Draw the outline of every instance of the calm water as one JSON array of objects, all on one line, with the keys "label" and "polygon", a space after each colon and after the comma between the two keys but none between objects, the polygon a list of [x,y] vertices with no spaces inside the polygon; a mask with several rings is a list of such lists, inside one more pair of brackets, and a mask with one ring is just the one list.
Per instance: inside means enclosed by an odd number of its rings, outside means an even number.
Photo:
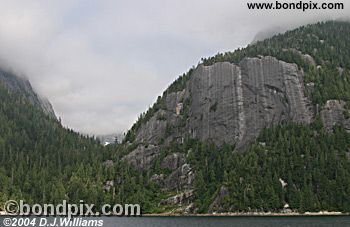
[{"label": "calm water", "polygon": [[[187,227],[185,226],[194,227],[267,227],[345,227],[350,226],[350,216],[330,216],[328,217],[140,217],[136,218],[134,217],[130,218],[124,217],[105,217],[97,219],[91,218],[81,218],[85,220],[103,220],[103,227],[140,227]],[[47,225],[40,225],[46,227],[50,225],[54,218],[50,217],[48,220]],[[4,226],[4,217],[0,217],[0,227]],[[37,221],[35,226],[40,226],[39,221],[40,217],[36,217]],[[25,226],[16,224],[10,226]],[[63,226],[65,225],[55,225],[53,226]],[[80,225],[72,225],[76,227]],[[14,217],[8,217],[12,219]]]},{"label": "calm water", "polygon": [[104,226],[134,226],[157,227],[169,226],[170,227],[181,227],[185,226],[194,227],[261,227],[345,227],[350,226],[350,216],[342,216],[340,217],[153,217],[131,218],[108,218],[104,219]]}]

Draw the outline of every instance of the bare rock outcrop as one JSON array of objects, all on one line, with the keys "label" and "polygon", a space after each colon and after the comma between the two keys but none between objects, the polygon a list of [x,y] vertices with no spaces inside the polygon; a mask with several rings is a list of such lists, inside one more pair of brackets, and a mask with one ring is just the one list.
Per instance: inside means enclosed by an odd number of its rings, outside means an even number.
[{"label": "bare rock outcrop", "polygon": [[[303,73],[296,64],[292,64],[280,61],[273,57],[262,57],[260,58],[245,58],[237,65],[226,62],[219,63],[209,66],[199,65],[194,71],[186,85],[185,90],[168,94],[165,98],[165,109],[160,110],[146,123],[141,126],[137,133],[136,143],[145,143],[154,144],[162,140],[166,142],[176,141],[180,142],[185,138],[194,138],[203,141],[211,141],[219,145],[224,143],[235,144],[240,148],[254,140],[263,128],[287,121],[310,123],[313,115],[310,102],[306,96],[303,80]],[[162,114],[162,120],[157,119],[158,114]],[[171,128],[171,133],[167,132]]]},{"label": "bare rock outcrop", "polygon": [[194,181],[195,175],[190,165],[186,163],[174,171],[165,179],[164,184],[166,189],[173,190],[177,190],[188,189],[192,187]]},{"label": "bare rock outcrop", "polygon": [[162,205],[178,205],[189,204],[192,200],[194,195],[193,190],[188,190],[181,193],[163,200],[159,203]]},{"label": "bare rock outcrop", "polygon": [[[256,58],[244,58],[238,65],[227,62],[216,63],[210,66],[200,65],[193,71],[182,90],[173,92],[166,91],[159,108],[148,121],[143,123],[135,133],[135,139],[132,144],[137,147],[124,158],[138,170],[146,171],[150,170],[154,163],[159,162],[161,170],[157,172],[153,172],[150,181],[159,185],[163,190],[174,191],[191,191],[194,187],[195,172],[190,165],[184,153],[175,150],[169,154],[169,145],[177,142],[179,146],[187,139],[195,139],[205,142],[212,142],[219,146],[226,144],[235,145],[236,151],[242,151],[255,140],[263,129],[286,122],[309,124],[313,121],[315,115],[313,106],[306,94],[306,89],[310,89],[315,85],[309,84],[304,86],[304,72],[295,64],[287,63],[272,57],[262,57]],[[345,108],[345,101],[329,100],[321,110],[320,114],[326,128],[330,130],[336,125],[341,125],[350,131],[350,113]],[[222,186],[209,208],[211,212],[221,211],[223,201],[228,193],[227,187]],[[162,204],[182,204],[191,202],[191,195],[180,194],[162,201]],[[313,64],[312,59],[304,55]]]},{"label": "bare rock outcrop", "polygon": [[345,110],[345,102],[340,100],[328,100],[321,111],[321,116],[324,126],[328,131],[332,130],[334,126],[338,125],[343,127],[350,132],[350,121],[349,114],[350,116],[349,110]]},{"label": "bare rock outcrop", "polygon": [[184,154],[180,153],[172,153],[174,154],[170,154],[164,158],[161,164],[161,168],[165,169],[174,170],[175,170],[181,166],[185,163],[185,158]]},{"label": "bare rock outcrop", "polygon": [[[258,58],[245,58],[238,64],[222,62],[209,66],[199,65],[192,73],[183,90],[169,93],[166,91],[162,106],[155,114],[136,131],[136,138],[133,144],[139,144],[137,148],[124,158],[139,170],[146,170],[150,168],[155,159],[159,156],[159,152],[173,142],[182,143],[187,137],[207,142],[212,142],[219,146],[225,143],[230,144],[235,144],[237,150],[243,150],[249,144],[254,141],[262,129],[284,122],[290,121],[308,124],[312,121],[313,115],[311,101],[306,97],[303,76],[303,71],[298,69],[297,65],[284,62],[272,57],[262,57]],[[176,159],[176,155],[165,158],[162,163],[162,167],[167,167],[174,171],[168,178],[174,179],[178,176],[186,176],[180,170],[179,166],[186,162],[184,158]],[[175,184],[184,185],[183,182],[165,180],[165,184],[174,189]]]},{"label": "bare rock outcrop", "polygon": [[138,147],[126,156],[124,158],[127,162],[139,170],[144,170],[149,169],[152,165],[154,160],[159,156],[159,152],[160,150],[159,146],[150,145],[146,146],[142,145],[139,145]]}]

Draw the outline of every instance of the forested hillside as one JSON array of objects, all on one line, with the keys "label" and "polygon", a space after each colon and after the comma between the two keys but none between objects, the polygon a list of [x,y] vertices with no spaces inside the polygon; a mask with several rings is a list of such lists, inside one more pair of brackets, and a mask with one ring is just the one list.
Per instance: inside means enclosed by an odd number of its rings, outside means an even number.
[{"label": "forested hillside", "polygon": [[[300,212],[311,211],[316,212],[322,210],[350,212],[350,206],[350,170],[349,160],[350,134],[337,127],[332,134],[323,131],[315,124],[308,128],[302,125],[290,124],[265,130],[259,138],[257,143],[252,145],[248,151],[232,155],[232,150],[224,148],[218,150],[205,146],[198,147],[191,160],[198,170],[195,185],[197,191],[195,200],[200,212],[207,212],[219,188],[224,187],[228,192],[216,206],[214,210],[221,211],[271,211],[280,212],[287,203],[290,208]],[[286,185],[282,186],[281,180]]]},{"label": "forested hillside", "polygon": [[[302,27],[257,43],[246,48],[204,59],[200,65],[177,79],[147,112],[142,114],[126,135],[123,144],[103,146],[94,138],[82,135],[63,127],[59,121],[50,117],[23,95],[12,90],[0,82],[0,205],[9,199],[23,199],[30,203],[60,203],[64,199],[73,202],[84,201],[98,206],[104,203],[140,203],[144,213],[178,212],[183,213],[270,211],[281,212],[287,203],[290,209],[300,212],[324,210],[350,212],[350,135],[348,126],[350,121],[350,22],[327,22]],[[194,74],[200,79],[197,69],[202,67],[204,72],[216,63],[229,62],[233,64],[219,66],[237,70],[247,58],[258,64],[273,63],[284,70],[289,70],[290,78],[302,76],[301,84],[296,87],[301,98],[307,104],[308,112],[312,114],[310,122],[303,124],[297,121],[280,121],[265,128],[253,142],[238,150],[235,143],[218,145],[209,140],[201,141],[188,136],[172,137],[187,125],[190,117],[199,121],[204,115],[190,116],[193,96],[183,96]],[[285,93],[276,87],[267,86],[266,94],[285,105],[280,116],[287,116],[291,106]],[[215,115],[221,106],[217,102],[207,108],[209,113],[218,118],[224,115]],[[147,127],[151,128],[157,134],[147,135]],[[274,108],[273,103],[266,106],[267,112]],[[252,91],[257,101],[259,92]],[[237,105],[241,105],[242,100],[237,100]],[[170,126],[174,121],[178,127]],[[174,107],[170,112],[168,106]],[[191,131],[188,135],[197,134]]]},{"label": "forested hillside", "polygon": [[[305,71],[305,83],[313,82],[315,86],[310,95],[311,95],[314,104],[324,104],[327,100],[334,99],[350,100],[350,27],[349,22],[330,21],[328,22],[304,26],[256,43],[245,48],[234,51],[215,55],[217,56],[201,59],[205,65],[210,65],[216,62],[229,61],[227,62],[237,63],[245,57],[255,57],[260,55],[273,56],[284,61],[296,64]],[[312,57],[313,60],[302,55],[306,54]]]},{"label": "forested hillside", "polygon": [[[169,132],[175,132],[188,123],[188,110],[192,104],[191,96],[185,98],[181,105],[183,112],[179,114],[182,120],[174,129],[167,124],[164,138],[159,144],[160,155],[156,158],[152,167],[145,171],[156,178],[163,177],[167,183],[177,171],[158,167],[173,155],[184,157],[195,173],[195,179],[193,183],[179,185],[175,189],[183,192],[192,188],[194,189],[193,201],[198,212],[229,211],[281,211],[287,203],[291,209],[300,212],[326,210],[349,211],[350,205],[349,197],[350,187],[348,179],[350,172],[349,166],[350,144],[349,130],[350,84],[350,22],[327,22],[304,26],[256,43],[245,48],[203,59],[201,64],[210,67],[217,63],[228,62],[238,65],[247,58],[256,58],[261,59],[265,56],[271,56],[285,62],[295,64],[303,73],[303,88],[310,102],[310,107],[313,113],[311,125],[292,122],[287,122],[265,129],[252,145],[240,152],[235,151],[235,143],[217,147],[209,142],[202,142],[185,137],[181,142],[162,143],[168,140]],[[173,122],[174,118],[166,118],[164,112],[168,111],[169,98],[176,97],[188,88],[194,73],[201,65],[199,65],[180,77],[170,86],[150,109],[142,115],[129,131],[125,139],[125,143],[132,143],[128,148],[129,152],[136,148],[136,160],[144,151],[136,146],[147,146],[147,140],[142,133],[148,128],[155,127],[154,115],[158,122]],[[210,107],[210,113],[214,113],[218,107],[216,103]],[[147,160],[151,151],[145,150],[142,157]],[[344,107],[336,108],[333,103],[344,103]],[[186,211],[186,205],[175,204],[175,208],[181,207]],[[185,201],[191,208],[191,199]],[[180,174],[179,178],[189,177]],[[155,143],[153,137],[149,143]],[[204,116],[192,116],[200,118]],[[255,100],[259,99],[258,94]]]},{"label": "forested hillside", "polygon": [[[104,203],[122,203],[131,202],[143,204],[150,199],[146,199],[148,195],[140,194],[146,190],[139,183],[143,177],[124,164],[120,162],[120,148],[113,146],[103,147],[98,141],[93,138],[79,134],[63,127],[60,122],[45,114],[39,106],[35,106],[25,96],[15,93],[7,88],[0,82],[0,200],[0,204],[10,199],[23,199],[28,203],[62,203],[62,199],[77,203],[81,200],[99,206]],[[113,190],[108,187],[107,181],[114,180],[117,174],[119,181],[118,188]],[[147,204],[142,207],[147,208]]]}]

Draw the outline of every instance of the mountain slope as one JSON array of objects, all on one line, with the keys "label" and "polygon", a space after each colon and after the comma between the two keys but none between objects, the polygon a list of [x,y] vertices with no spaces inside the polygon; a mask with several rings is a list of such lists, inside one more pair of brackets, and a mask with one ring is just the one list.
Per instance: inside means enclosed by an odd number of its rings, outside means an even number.
[{"label": "mountain slope", "polygon": [[[152,201],[154,196],[150,189],[147,195],[143,194],[147,187],[140,187],[142,177],[119,160],[121,152],[118,147],[110,146],[104,147],[96,139],[82,135],[63,127],[59,121],[48,114],[38,103],[38,97],[32,89],[29,82],[21,79],[12,74],[1,74],[5,79],[0,80],[0,206],[8,200],[13,199],[18,201],[23,199],[27,204],[48,203],[58,204],[65,200],[71,203],[77,203],[81,200],[90,204],[94,204],[98,207],[106,203],[112,204],[117,203],[140,203],[143,209],[147,209],[147,202]],[[116,173],[118,173],[118,189],[111,189],[108,183],[115,178]]]},{"label": "mountain slope", "polygon": [[104,147],[97,140],[81,135],[63,127],[57,119],[48,116],[27,80],[21,80],[14,75],[2,73],[0,84],[0,204],[10,199],[23,199],[29,203],[61,203],[64,198],[73,204],[82,201],[100,206],[105,203],[113,204],[140,203],[144,213],[191,213],[257,211],[286,211],[286,207],[299,212],[324,210],[350,212],[350,126],[349,102],[350,98],[350,24],[342,22],[328,22],[303,27],[241,49],[202,60],[201,64],[176,80],[147,112],[143,114],[128,132],[123,143]]},{"label": "mountain slope", "polygon": [[[327,129],[338,123],[350,130],[350,121],[346,119],[348,114],[346,108],[350,107],[350,77],[349,66],[350,58],[349,23],[339,22],[328,22],[300,28],[258,43],[241,50],[230,53],[220,54],[208,59],[203,59],[203,64],[185,74],[176,81],[167,89],[150,110],[143,114],[127,134],[125,140],[138,147],[126,157],[136,168],[147,169],[157,156],[160,147],[166,147],[174,142],[179,142],[189,139],[197,139],[221,145],[225,143],[233,145],[238,149],[254,141],[262,129],[284,122],[300,122],[308,124],[321,114]],[[325,104],[334,102],[338,100],[343,104],[333,105]],[[145,145],[153,145],[152,149],[143,150]],[[269,55],[275,57],[265,57],[261,55]],[[335,117],[334,112],[340,113]]]},{"label": "mountain slope", "polygon": [[[279,210],[283,208],[284,203],[293,203],[293,209],[305,210],[306,201],[291,202],[289,189],[278,189],[280,185],[279,179],[287,179],[290,173],[292,180],[303,179],[303,182],[291,183],[300,198],[308,196],[303,192],[319,194],[323,189],[328,193],[333,193],[325,182],[316,181],[319,172],[333,172],[342,169],[343,175],[348,176],[349,170],[343,166],[348,162],[349,143],[342,141],[349,136],[346,132],[350,130],[349,108],[350,104],[350,24],[346,22],[327,22],[302,27],[257,43],[246,48],[204,59],[198,66],[176,80],[147,112],[141,115],[139,119],[128,132],[124,141],[127,153],[124,159],[133,166],[151,176],[149,181],[154,182],[167,191],[181,191],[185,193],[177,195],[183,203],[193,204],[202,212],[210,210],[234,210],[238,207],[222,206],[226,200],[241,204],[240,209],[250,208]],[[241,195],[243,189],[230,184],[240,178],[244,179],[249,178],[254,181],[243,185],[254,185],[260,181],[264,190],[251,192],[256,196],[263,199],[259,205],[243,202],[241,197],[231,200],[235,196]],[[311,206],[312,210],[325,209],[345,209],[348,205],[341,206],[335,201],[330,201],[324,206]],[[329,159],[318,157],[317,150],[326,157],[333,156],[339,158],[339,163],[333,161],[331,166],[323,166]],[[237,161],[241,158],[250,162],[251,154],[255,152],[254,165],[246,167]],[[330,174],[324,181],[342,183],[338,176]],[[307,155],[317,159],[314,164],[307,164],[303,158]],[[276,198],[276,203],[268,205],[267,194]],[[315,196],[315,201],[321,205],[325,198]],[[346,180],[343,186],[346,195],[350,186]],[[260,139],[265,132],[272,133],[271,137]],[[279,162],[284,163],[280,171],[274,170],[274,166],[280,166]],[[304,165],[310,165],[309,171],[317,171],[311,173],[305,170]],[[167,204],[176,199],[170,198],[162,202]],[[313,142],[308,145],[300,135]],[[244,169],[248,170],[255,176],[247,176]],[[298,163],[297,169],[287,163]],[[235,172],[231,171],[233,163],[236,163]],[[338,140],[342,140],[341,146],[335,145]],[[286,157],[287,153],[293,155],[293,159]],[[275,184],[274,188],[269,188],[268,183]],[[223,162],[227,161],[224,167],[219,169]],[[234,153],[238,151],[247,151],[242,154]],[[307,149],[302,151],[300,143]],[[264,156],[257,153],[262,149]],[[339,132],[332,135],[333,129]],[[269,161],[270,155],[274,162]],[[218,197],[212,197],[216,192]],[[270,191],[263,194],[265,189]],[[292,136],[291,141],[286,138]],[[320,148],[318,144],[325,144]],[[252,171],[256,167],[259,171]]]},{"label": "mountain slope", "polygon": [[[210,141],[218,145],[225,143],[230,144],[235,144],[240,147],[254,140],[262,129],[272,125],[288,121],[310,123],[313,116],[310,100],[306,97],[303,82],[303,73],[296,65],[283,62],[271,57],[263,57],[259,58],[245,58],[237,65],[224,62],[220,62],[210,66],[201,65],[196,68],[188,81],[185,89],[179,92],[167,94],[163,104],[165,108],[159,110],[144,124],[139,129],[135,139],[135,143],[158,144],[163,140],[167,142],[176,140],[181,141],[187,138],[198,139],[202,141]],[[171,133],[165,131],[171,129]]]},{"label": "mountain slope", "polygon": [[38,95],[36,93],[33,89],[29,81],[26,79],[18,76],[13,73],[8,72],[1,69],[0,70],[0,80],[5,87],[18,94],[20,94],[26,97],[33,105],[37,105],[39,107],[48,115],[54,118],[56,118],[54,111],[49,101],[45,98],[41,97]]},{"label": "mountain slope", "polygon": [[[139,142],[144,140],[149,143],[154,143],[154,139],[146,138],[144,134],[148,134],[148,137],[155,136],[160,131],[164,131],[164,123],[159,121],[157,126],[150,123],[149,129],[140,129],[141,127],[145,128],[151,117],[164,114],[159,112],[168,111],[180,116],[179,111],[184,110],[190,106],[192,101],[197,102],[205,109],[211,108],[211,112],[218,107],[218,100],[225,101],[236,98],[241,100],[245,106],[250,107],[250,96],[246,97],[247,103],[244,102],[245,97],[241,97],[246,90],[253,90],[251,96],[256,98],[263,97],[259,100],[252,100],[256,104],[270,108],[268,104],[267,90],[278,93],[284,90],[289,89],[294,91],[286,91],[287,95],[298,96],[299,100],[291,100],[296,97],[283,97],[285,106],[289,101],[293,105],[300,104],[304,105],[302,112],[309,112],[300,115],[314,115],[313,111],[319,111],[321,106],[329,100],[338,99],[346,102],[350,99],[349,64],[350,60],[349,41],[349,23],[343,22],[329,22],[320,24],[303,27],[272,38],[233,52],[222,54],[206,59],[202,59],[203,63],[199,65],[196,69],[192,69],[177,80],[166,90],[153,107],[136,122],[126,137],[126,141],[132,142],[136,139]],[[289,115],[296,115],[301,109],[289,108],[293,113],[285,113]],[[233,88],[233,95],[224,94],[229,92],[223,90],[227,88]],[[207,92],[203,97],[189,97],[189,96]],[[283,61],[279,61],[262,55],[275,57]],[[283,84],[277,84],[276,79],[282,81],[284,76]],[[162,116],[158,116],[158,119],[174,121],[166,119]],[[230,68],[227,63],[222,62],[229,62],[233,64]],[[188,126],[185,131],[193,130]],[[307,109],[311,104],[314,109]],[[201,128],[202,132],[208,130]],[[235,107],[237,113],[239,108]],[[304,116],[305,119],[311,116]],[[270,100],[275,104],[275,100]],[[160,127],[159,131],[155,127]],[[221,63],[216,65],[213,63]],[[266,114],[260,111],[265,116]],[[153,132],[148,131],[153,129]]]}]

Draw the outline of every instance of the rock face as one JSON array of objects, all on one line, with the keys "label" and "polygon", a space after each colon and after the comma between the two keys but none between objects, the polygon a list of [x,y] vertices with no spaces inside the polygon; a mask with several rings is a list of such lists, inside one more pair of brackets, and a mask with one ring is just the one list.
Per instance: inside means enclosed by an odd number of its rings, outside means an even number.
[{"label": "rock face", "polygon": [[246,58],[238,65],[225,62],[219,63],[209,66],[200,65],[192,74],[184,90],[167,94],[165,101],[166,108],[157,111],[151,119],[140,127],[136,134],[136,143],[159,145],[162,141],[166,144],[174,141],[181,142],[185,138],[194,138],[203,141],[210,141],[220,145],[224,143],[236,144],[239,149],[254,140],[263,128],[286,121],[302,122],[308,124],[311,120],[313,115],[310,102],[304,93],[303,74],[295,64],[289,64],[272,57],[263,57],[261,58]]},{"label": "rock face", "polygon": [[165,180],[164,183],[165,188],[171,190],[179,190],[191,188],[193,184],[195,175],[194,174],[190,165],[188,164],[184,164],[171,173]]},{"label": "rock face", "polygon": [[[176,191],[188,191],[194,188],[195,171],[190,165],[186,157],[191,153],[191,148],[186,155],[173,148],[172,144],[175,143],[179,145],[187,139],[196,139],[203,142],[211,142],[219,146],[226,144],[235,145],[236,151],[244,151],[246,147],[254,141],[263,129],[286,122],[293,122],[307,124],[311,123],[315,115],[314,108],[305,93],[304,75],[297,65],[284,62],[272,57],[262,57],[256,58],[245,58],[238,64],[224,62],[216,63],[210,66],[199,65],[190,75],[184,86],[172,92],[166,91],[153,113],[134,133],[135,137],[131,144],[136,147],[132,152],[125,156],[125,160],[141,171],[147,171],[152,168],[150,180],[160,186],[163,190]],[[350,130],[350,113],[345,114],[345,102],[330,100],[321,111],[321,116],[327,129],[331,129],[335,125],[339,124]],[[218,192],[216,197],[208,209],[212,212],[220,211],[222,202],[229,193],[223,185]],[[180,194],[162,201],[162,204],[182,204],[184,200],[190,205],[192,201],[192,196]],[[314,65],[315,61],[309,56],[303,54],[304,60]],[[306,89],[311,89],[314,85],[308,84]],[[265,142],[260,144],[265,147]],[[158,168],[157,172],[152,172]]]},{"label": "rock face", "polygon": [[337,126],[342,126],[347,130],[350,132],[350,117],[349,119],[350,113],[343,107],[345,106],[345,102],[344,101],[336,100],[328,100],[325,105],[321,111],[321,117],[324,125],[327,130],[332,130],[334,126],[339,125]]},{"label": "rock face", "polygon": [[160,151],[158,146],[150,145],[146,147],[147,146],[140,145],[133,151],[127,155],[124,159],[126,160],[132,165],[139,170],[142,170],[149,169],[154,159],[159,156],[159,151]]},{"label": "rock face", "polygon": [[193,185],[195,176],[190,165],[186,163],[176,169],[175,169],[167,176],[164,174],[155,174],[150,177],[150,181],[157,184],[163,188],[167,190],[171,190],[171,191],[175,190],[179,191],[186,189],[191,189]]},{"label": "rock face", "polygon": [[[136,148],[123,158],[140,171],[148,171],[158,159],[160,168],[168,173],[160,172],[153,175],[150,180],[166,190],[175,191],[192,190],[195,173],[187,162],[185,154],[176,152],[168,154],[164,157],[160,155],[172,143],[181,143],[188,138],[192,138],[207,142],[212,142],[219,146],[225,143],[235,145],[237,150],[242,150],[256,139],[262,129],[284,122],[290,121],[308,124],[312,121],[313,115],[311,103],[306,96],[304,90],[303,72],[298,69],[297,65],[284,62],[272,57],[262,57],[258,58],[245,58],[238,65],[225,62],[219,63],[209,66],[199,65],[193,72],[182,90],[174,92],[166,92],[161,106],[149,120],[141,125],[136,132],[133,144]],[[218,204],[226,192],[223,188],[217,202]],[[216,211],[217,205],[213,204],[211,208]]]},{"label": "rock face", "polygon": [[164,200],[162,200],[160,204],[165,205],[180,205],[184,204],[189,203],[194,195],[193,192],[193,190],[189,190],[171,197]]},{"label": "rock face", "polygon": [[184,154],[180,153],[172,153],[174,154],[170,154],[164,158],[161,164],[161,168],[166,169],[175,170],[181,166],[185,163],[185,159]]},{"label": "rock face", "polygon": [[38,95],[36,93],[33,89],[30,83],[27,79],[20,77],[12,73],[7,72],[0,69],[0,83],[2,84],[10,90],[18,94],[24,95],[32,104],[37,106],[41,108],[45,113],[51,117],[56,118],[54,111],[51,104],[50,103],[46,98],[41,97]]},{"label": "rock face", "polygon": [[200,66],[195,72],[192,79],[189,84],[189,92],[192,98],[188,128],[191,137],[199,139],[203,141],[211,140],[219,145],[223,143],[236,144],[240,147],[254,140],[261,130],[266,127],[286,121],[291,121],[307,123],[311,121],[312,114],[309,106],[309,102],[304,93],[303,78],[303,74],[296,65],[283,62],[271,57],[264,57],[260,59],[256,58],[247,58],[242,61],[239,66],[228,63],[218,63],[212,66]]}]

